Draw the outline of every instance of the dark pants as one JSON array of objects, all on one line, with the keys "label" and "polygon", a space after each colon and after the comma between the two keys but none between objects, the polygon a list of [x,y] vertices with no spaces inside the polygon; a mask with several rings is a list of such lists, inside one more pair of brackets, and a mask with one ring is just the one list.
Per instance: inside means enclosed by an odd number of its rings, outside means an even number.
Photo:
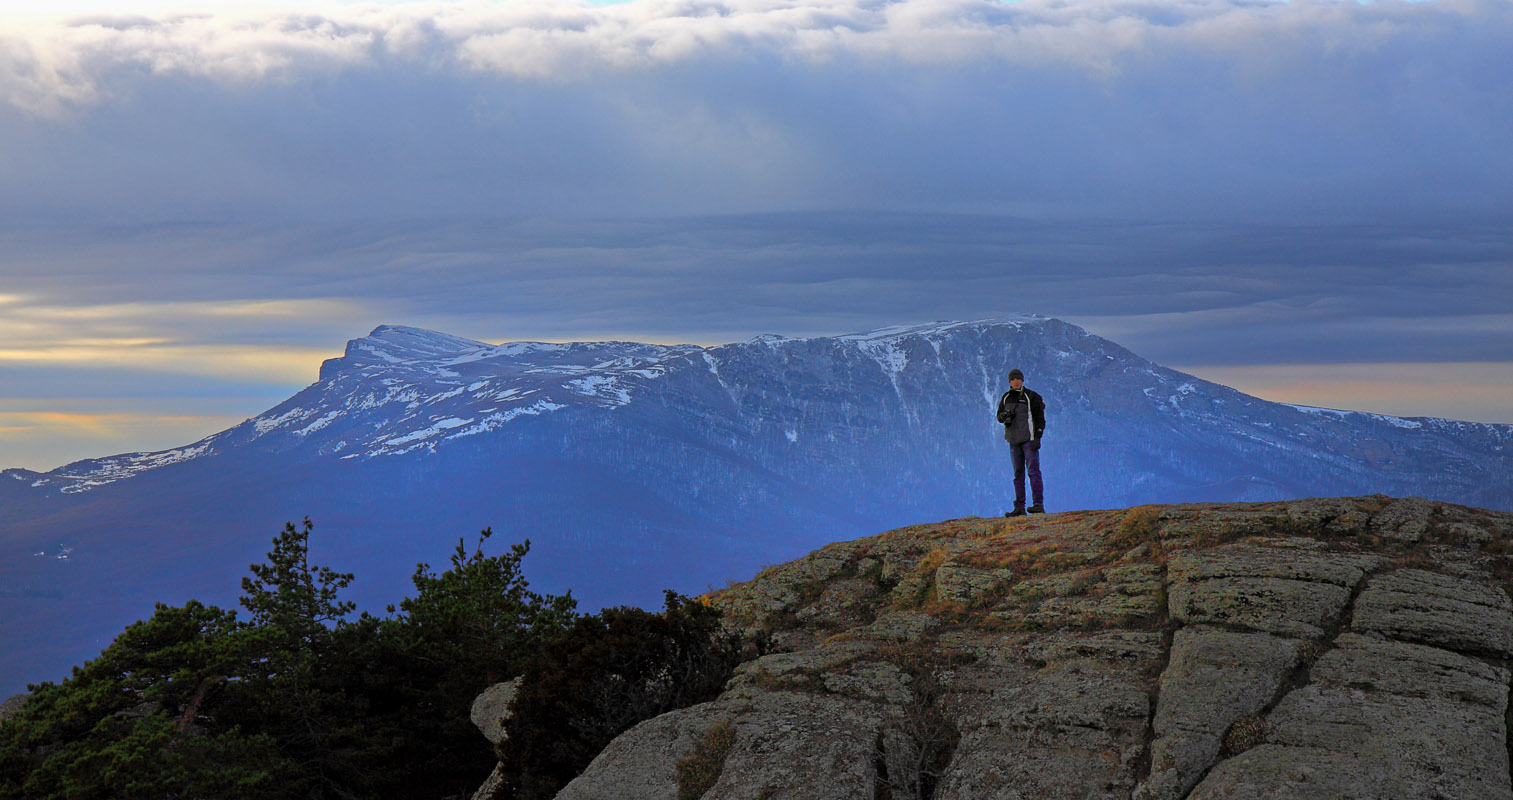
[{"label": "dark pants", "polygon": [[1027,468],[1035,505],[1043,505],[1043,486],[1039,460],[1039,451],[1028,442],[1020,444],[1011,444],[1014,472],[1015,506],[1022,509],[1025,505],[1025,477]]}]

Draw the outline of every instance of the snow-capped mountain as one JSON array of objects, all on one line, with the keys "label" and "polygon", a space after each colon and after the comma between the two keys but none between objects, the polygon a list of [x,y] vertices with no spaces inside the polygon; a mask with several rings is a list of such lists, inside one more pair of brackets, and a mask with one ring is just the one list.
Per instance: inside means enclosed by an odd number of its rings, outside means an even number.
[{"label": "snow-capped mountain", "polygon": [[490,344],[412,328],[383,325],[323,365],[317,382],[266,413],[187,447],[83,461],[46,473],[0,471],[0,603],[10,645],[0,663],[6,683],[57,676],[159,600],[234,603],[238,579],[286,520],[308,515],[316,522],[318,560],[357,574],[358,597],[372,607],[400,599],[416,561],[441,562],[457,539],[492,525],[501,541],[533,540],[526,574],[547,591],[573,590],[587,605],[655,602],[664,587],[693,592],[834,541],[915,522],[1001,513],[1011,500],[1009,457],[993,414],[1008,368],[1019,367],[1047,401],[1049,422],[1042,456],[1051,511],[1153,502],[1258,499],[1374,493],[1423,496],[1479,506],[1513,509],[1513,426],[1385,416],[1270,403],[1151,363],[1071,324],[1033,315],[988,320],[897,327],[847,336],[796,339],[772,336],[716,347],[615,342]]}]

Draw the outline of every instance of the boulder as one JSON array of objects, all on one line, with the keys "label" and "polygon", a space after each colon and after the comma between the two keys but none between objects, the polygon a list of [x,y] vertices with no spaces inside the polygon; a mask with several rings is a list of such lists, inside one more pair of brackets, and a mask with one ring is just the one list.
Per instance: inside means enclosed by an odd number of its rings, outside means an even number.
[{"label": "boulder", "polygon": [[997,591],[1008,583],[1013,577],[1011,571],[1003,568],[993,569],[981,569],[949,563],[940,565],[935,574],[936,593],[939,599],[954,602],[971,603],[986,595]]},{"label": "boulder", "polygon": [[905,610],[882,613],[870,624],[852,632],[857,636],[888,641],[916,641],[926,634],[941,625],[940,619],[926,612]]},{"label": "boulder", "polygon": [[557,796],[559,800],[673,800],[679,796],[676,764],[693,752],[697,740],[716,723],[732,724],[736,732],[718,779],[705,797],[733,800],[806,800],[813,798],[873,800],[881,713],[875,705],[802,692],[773,691],[737,702],[727,701],[708,703],[663,715],[640,724],[615,740],[586,770]]},{"label": "boulder", "polygon": [[1427,531],[1433,511],[1433,504],[1423,498],[1409,497],[1392,501],[1384,508],[1372,517],[1369,526],[1370,530],[1377,535],[1411,544],[1420,541]]},{"label": "boulder", "polygon": [[678,797],[676,764],[692,752],[699,737],[712,726],[733,716],[734,709],[730,703],[715,703],[702,704],[668,713],[643,722],[615,739],[588,767],[584,772],[557,795],[558,800],[673,800]]},{"label": "boulder", "polygon": [[814,798],[873,800],[877,775],[878,744],[885,714],[878,705],[847,698],[775,691],[753,699],[735,720],[735,738],[720,777],[706,796],[728,800],[810,800]]},{"label": "boulder", "polygon": [[29,700],[30,695],[26,693],[21,693],[9,697],[0,703],[0,724],[19,713],[24,709]]},{"label": "boulder", "polygon": [[847,579],[834,581],[825,587],[816,601],[798,610],[797,614],[800,619],[841,626],[853,625],[872,615],[875,603],[870,602],[877,593],[877,587],[873,581],[864,579]]},{"label": "boulder", "polygon": [[992,612],[994,616],[1007,621],[1020,621],[1040,628],[1106,626],[1147,619],[1164,611],[1165,598],[1160,567],[1152,564],[1126,564],[1097,570],[1084,570],[1075,574],[1022,582],[1014,587],[1013,594]]},{"label": "boulder", "polygon": [[506,738],[505,725],[510,715],[511,707],[518,692],[521,679],[517,677],[511,681],[494,684],[476,697],[471,707],[470,718],[472,722],[492,744],[498,745]]},{"label": "boulder", "polygon": [[962,735],[953,758],[934,795],[941,800],[1018,800],[1022,798],[1129,798],[1145,749],[1145,731],[1150,710],[1145,676],[1162,657],[1161,637],[1158,633],[1062,634],[1021,653],[1046,660],[1039,669],[1007,657],[986,663],[969,683],[984,688],[981,699],[962,701],[957,724]]}]

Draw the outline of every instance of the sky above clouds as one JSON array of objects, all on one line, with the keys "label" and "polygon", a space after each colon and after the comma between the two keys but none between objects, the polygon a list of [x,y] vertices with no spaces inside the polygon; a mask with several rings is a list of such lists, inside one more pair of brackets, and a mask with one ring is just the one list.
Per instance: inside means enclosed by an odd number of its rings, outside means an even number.
[{"label": "sky above clouds", "polygon": [[1154,359],[1275,399],[1513,423],[1513,91],[1513,4],[1502,2],[1195,2],[931,0],[642,0],[606,5],[554,0],[501,2],[52,4],[0,11],[0,466],[52,467],[72,458],[179,445],[257,413],[315,378],[318,362],[381,322],[420,325],[487,340],[613,338],[720,343],[760,333],[833,334],[888,324],[1028,311],[1065,317]]}]

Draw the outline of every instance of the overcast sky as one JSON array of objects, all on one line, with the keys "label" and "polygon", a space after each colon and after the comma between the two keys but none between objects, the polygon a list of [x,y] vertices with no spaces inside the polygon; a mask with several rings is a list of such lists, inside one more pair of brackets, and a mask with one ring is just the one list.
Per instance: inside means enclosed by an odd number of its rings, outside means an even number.
[{"label": "overcast sky", "polygon": [[504,2],[270,5],[74,3],[0,12],[0,466],[52,467],[76,458],[183,444],[257,413],[313,380],[320,360],[379,323],[414,324],[486,340],[623,338],[720,343],[761,333],[834,334],[889,324],[1029,311],[1067,318],[1156,360],[1277,400],[1513,423],[1513,2],[998,2],[994,0],[638,0],[609,6],[554,0]]}]

